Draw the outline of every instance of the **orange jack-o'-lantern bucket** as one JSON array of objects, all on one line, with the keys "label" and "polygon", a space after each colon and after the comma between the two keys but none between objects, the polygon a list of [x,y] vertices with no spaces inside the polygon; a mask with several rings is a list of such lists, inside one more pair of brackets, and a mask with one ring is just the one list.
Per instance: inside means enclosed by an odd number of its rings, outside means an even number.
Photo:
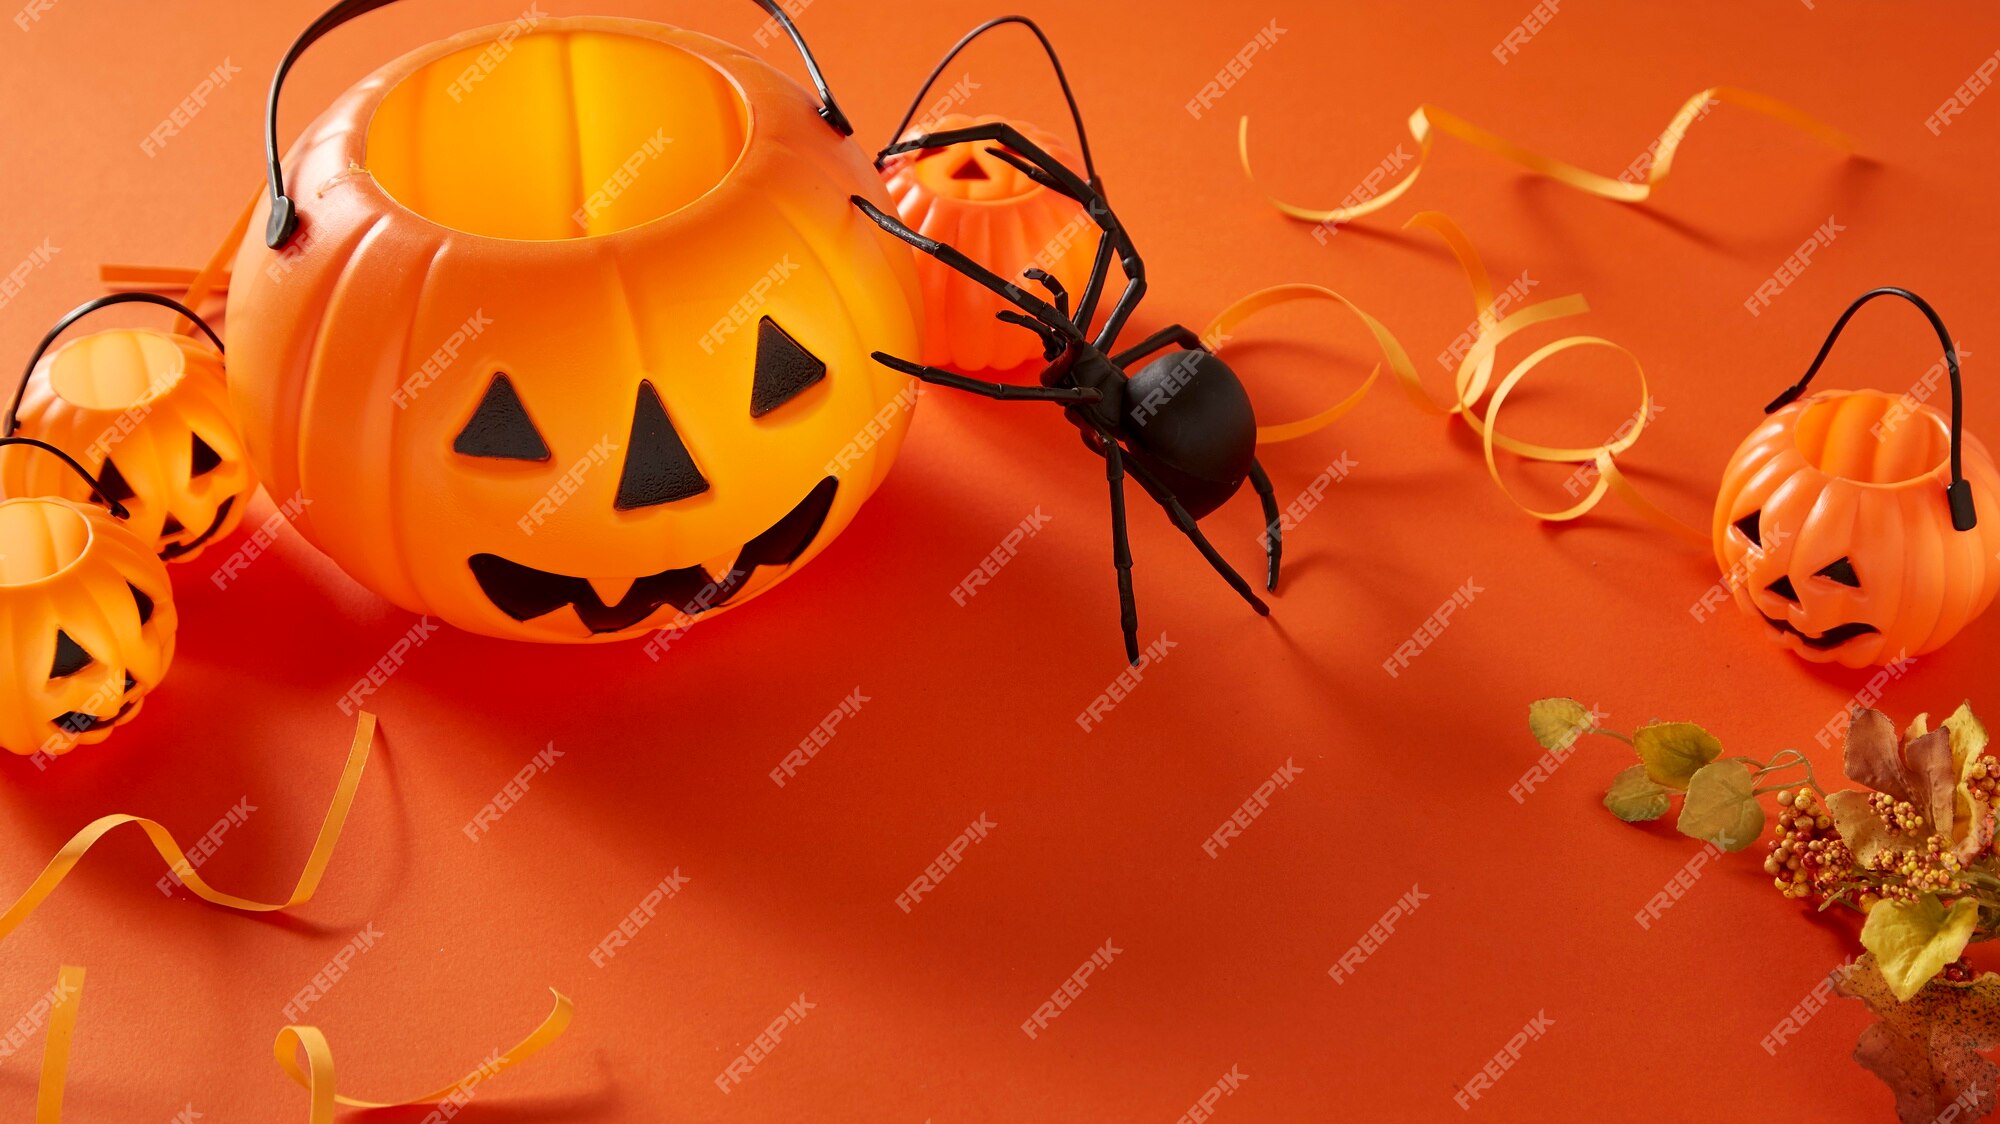
[{"label": "orange jack-o'-lantern bucket", "polygon": [[[23,433],[47,441],[92,468],[103,497],[129,509],[126,524],[168,561],[189,561],[238,526],[257,484],[229,407],[221,339],[195,313],[171,299],[148,293],[123,293],[92,300],[69,313],[49,331],[30,358],[0,434]],[[15,496],[57,496],[83,502],[93,496],[90,485],[49,458],[18,448],[0,454],[0,492]],[[54,346],[68,328],[100,309],[133,302],[171,307],[200,329],[202,336],[132,328],[106,329]]]},{"label": "orange jack-o'-lantern bucket", "polygon": [[[1942,321],[1926,302],[1905,290],[1881,287],[1860,297],[1841,316],[1805,375],[1767,408],[1768,418],[1738,449],[1727,467],[1714,516],[1713,537],[1717,558],[1741,608],[1778,642],[1807,660],[1861,667],[1915,657],[1939,648],[1991,605],[2000,589],[2000,476],[1985,446],[1964,430],[1959,358]],[[1849,320],[1862,305],[1883,294],[1906,298],[1923,311],[1942,340],[1953,401],[1949,418],[1913,395],[1827,390],[1802,396]]]},{"label": "orange jack-o'-lantern bucket", "polygon": [[146,696],[161,683],[172,661],[177,621],[168,573],[152,544],[124,522],[133,513],[117,500],[101,496],[102,485],[69,453],[37,438],[0,437],[0,447],[11,456],[46,456],[79,479],[95,502],[80,502],[54,495],[11,494],[0,500],[0,748],[14,754],[59,756],[80,745],[98,744],[136,716]]},{"label": "orange jack-o'-lantern bucket", "polygon": [[323,112],[280,165],[274,115],[283,78],[302,51],[337,26],[390,0],[352,0],[328,11],[291,46],[273,83],[267,124],[270,196],[257,210],[267,237],[238,251],[228,295],[229,386],[253,458],[274,496],[297,496],[301,531],[356,580],[403,606],[485,635],[550,642],[613,641],[745,602],[798,568],[837,535],[886,475],[907,422],[914,384],[868,356],[917,346],[921,301],[910,251],[878,237],[849,197],[888,200],[797,30],[775,0],[758,2],[804,55],[818,98],[767,63],[716,38],[633,19],[529,17],[430,44],[373,73]]},{"label": "orange jack-o'-lantern bucket", "polygon": [[[1068,293],[1084,293],[1099,243],[1097,225],[1077,202],[1039,182],[1007,158],[1001,146],[970,145],[877,155],[876,164],[894,200],[896,214],[909,228],[967,253],[1009,279],[1029,278],[1033,270],[1047,274]],[[963,36],[937,63],[910,104],[890,144],[989,123],[1007,123],[1067,167],[1081,165],[1092,188],[1102,189],[1080,110],[1054,45],[1034,22],[1018,15],[986,20]],[[1032,124],[992,115],[972,116],[943,109],[963,96],[957,89],[927,110],[925,100],[953,60],[984,35],[1010,25],[1021,25],[1033,35],[1048,58],[1068,109],[1077,140],[1076,149]],[[921,363],[970,371],[1012,369],[1044,357],[1042,340],[997,316],[1020,314],[1014,305],[931,257],[922,256],[916,265],[923,286],[926,323]],[[1091,309],[1080,309],[1080,321],[1089,324]]]}]

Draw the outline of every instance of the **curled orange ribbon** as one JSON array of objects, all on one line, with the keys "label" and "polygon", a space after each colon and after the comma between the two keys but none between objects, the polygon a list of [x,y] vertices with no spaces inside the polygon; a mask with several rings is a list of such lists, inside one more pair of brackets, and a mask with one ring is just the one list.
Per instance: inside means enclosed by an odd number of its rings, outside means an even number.
[{"label": "curled orange ribbon", "polygon": [[[1472,289],[1478,336],[1462,358],[1454,374],[1452,402],[1440,405],[1424,386],[1405,349],[1385,325],[1343,295],[1315,284],[1287,284],[1250,293],[1221,312],[1202,334],[1204,339],[1223,339],[1254,314],[1286,304],[1317,299],[1338,303],[1360,319],[1376,340],[1388,368],[1420,411],[1439,416],[1460,418],[1480,437],[1489,476],[1509,502],[1539,522],[1564,522],[1582,518],[1614,491],[1650,522],[1691,543],[1707,546],[1709,534],[1677,519],[1642,497],[1618,469],[1614,458],[1634,446],[1654,413],[1651,392],[1636,356],[1618,344],[1597,336],[1573,335],[1542,346],[1494,381],[1498,347],[1525,328],[1587,312],[1588,302],[1576,295],[1539,302],[1500,317],[1490,276],[1474,245],[1446,215],[1423,211],[1405,225],[1427,227],[1442,238],[1454,254]],[[1557,354],[1588,347],[1609,349],[1630,360],[1638,380],[1639,406],[1621,431],[1599,446],[1562,447],[1529,442],[1501,433],[1496,422],[1504,402],[1535,369]],[[1577,481],[1589,477],[1589,485],[1579,502],[1558,510],[1540,510],[1517,498],[1500,471],[1497,452],[1502,450],[1528,461],[1579,465]],[[1301,420],[1258,428],[1260,446],[1290,441],[1325,428],[1360,404],[1379,379],[1379,365],[1361,387],[1328,409]]]},{"label": "curled orange ribbon", "polygon": [[[396,1102],[374,1102],[337,1095],[334,1090],[334,1060],[325,1036],[315,1027],[287,1026],[281,1029],[273,1046],[277,1062],[310,1094],[310,1124],[333,1124],[336,1105],[369,1110],[450,1102],[462,1106],[475,1088],[545,1048],[567,1029],[574,1009],[570,999],[553,989],[555,1008],[526,1039],[455,1082],[431,1093]],[[41,1082],[38,1090],[36,1124],[60,1124],[68,1064],[85,975],[82,967],[66,966],[61,969],[45,1041]],[[302,1047],[308,1057],[307,1068],[301,1069],[295,1055]]]},{"label": "curled orange ribbon", "polygon": [[[452,1103],[461,1106],[478,1086],[493,1079],[508,1068],[533,1056],[563,1034],[571,1020],[574,1008],[570,999],[552,988],[556,1006],[538,1027],[513,1048],[489,1060],[464,1077],[437,1090],[401,1101],[378,1102],[346,1097],[335,1092],[333,1056],[325,1036],[315,1027],[287,1026],[280,1031],[273,1046],[277,1063],[310,1094],[311,1104],[310,1124],[332,1124],[336,1105],[373,1110],[411,1105]],[[296,1056],[301,1049],[307,1056],[307,1068],[301,1068]]]},{"label": "curled orange ribbon", "polygon": [[[1643,182],[1605,176],[1529,151],[1440,107],[1422,104],[1408,118],[1408,127],[1420,150],[1413,169],[1400,181],[1367,198],[1342,207],[1315,209],[1289,203],[1265,193],[1272,205],[1290,217],[1308,222],[1339,224],[1379,211],[1404,194],[1417,180],[1430,153],[1436,133],[1444,133],[1588,194],[1624,202],[1642,202],[1668,177],[1676,151],[1689,129],[1717,103],[1731,103],[1806,132],[1835,148],[1852,152],[1852,138],[1798,109],[1762,94],[1720,85],[1691,96],[1648,150],[1651,158]],[[1249,155],[1249,120],[1246,115],[1239,122],[1239,159],[1246,176],[1256,182]]]},{"label": "curled orange ribbon", "polygon": [[217,891],[200,878],[195,868],[166,827],[149,818],[120,814],[101,817],[77,833],[52,859],[37,878],[0,917],[0,940],[7,938],[56,889],[91,848],[114,829],[127,824],[138,825],[179,880],[191,892],[210,903],[248,912],[276,912],[310,900],[327,868],[353,802],[375,736],[377,719],[365,710],[359,714],[350,751],[326,817],[292,894],[282,903],[264,903]]}]

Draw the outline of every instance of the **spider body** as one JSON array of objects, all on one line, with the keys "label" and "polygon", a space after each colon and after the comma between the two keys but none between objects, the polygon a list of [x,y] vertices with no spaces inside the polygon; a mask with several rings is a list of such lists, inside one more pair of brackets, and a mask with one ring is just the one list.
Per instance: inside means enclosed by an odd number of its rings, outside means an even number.
[{"label": "spider body", "polygon": [[1180,351],[1151,360],[1125,382],[1122,436],[1131,457],[1145,464],[1197,520],[1232,499],[1250,477],[1255,464],[1256,422],[1250,399],[1240,380],[1224,361],[1208,351]]},{"label": "spider body", "polygon": [[[1147,290],[1144,261],[1099,188],[1079,114],[1070,100],[1088,177],[1080,176],[1004,120],[901,138],[877,155],[878,168],[890,159],[974,142],[1042,187],[1076,201],[1101,233],[1088,282],[1074,304],[1061,282],[1043,269],[1026,269],[1021,283],[1002,277],[949,244],[924,236],[858,195],[851,202],[879,227],[1013,305],[997,318],[1038,334],[1047,363],[1034,386],[993,382],[875,352],[876,361],[926,382],[999,400],[1057,403],[1092,453],[1103,460],[1110,497],[1113,549],[1126,654],[1136,664],[1139,652],[1124,485],[1128,472],[1248,605],[1268,616],[1268,606],[1211,544],[1195,522],[1223,505],[1249,481],[1259,496],[1266,524],[1267,589],[1276,590],[1281,560],[1280,516],[1271,483],[1255,459],[1256,421],[1248,395],[1235,373],[1186,327],[1170,325],[1128,348],[1118,350],[1119,337]],[[1006,23],[1021,23],[1033,30],[1049,53],[1067,97],[1068,85],[1045,37],[1022,17],[1006,17],[978,27],[960,42],[932,74],[933,81],[954,56],[981,33]],[[1114,261],[1124,276],[1124,286],[1100,322],[1096,314]],[[1049,295],[1045,299],[1023,283],[1030,282]]]}]

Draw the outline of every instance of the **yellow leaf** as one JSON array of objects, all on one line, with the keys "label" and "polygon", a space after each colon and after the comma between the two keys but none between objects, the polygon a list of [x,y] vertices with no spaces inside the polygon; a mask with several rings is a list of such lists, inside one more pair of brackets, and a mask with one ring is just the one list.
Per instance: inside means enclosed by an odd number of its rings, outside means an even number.
[{"label": "yellow leaf", "polygon": [[1657,783],[1684,790],[1694,773],[1720,756],[1723,750],[1720,742],[1700,726],[1690,723],[1659,723],[1640,728],[1634,735],[1635,746],[1650,778]]},{"label": "yellow leaf", "polygon": [[1978,914],[1977,904],[1970,898],[1961,898],[1947,910],[1935,896],[1926,894],[1914,903],[1882,901],[1871,909],[1861,935],[1862,944],[1876,956],[1882,974],[1899,1000],[1908,1001],[1946,965],[1958,959],[1972,937]]},{"label": "yellow leaf", "polygon": [[1949,731],[1953,758],[1959,779],[1964,779],[1985,753],[1988,743],[1988,735],[1983,725],[1972,712],[1968,703],[1963,704],[1952,716],[1944,721],[1943,727]]},{"label": "yellow leaf", "polygon": [[1566,698],[1552,698],[1536,701],[1530,705],[1529,724],[1534,737],[1545,749],[1558,750],[1569,748],[1579,736],[1594,729],[1597,724],[1590,710],[1574,700]]}]

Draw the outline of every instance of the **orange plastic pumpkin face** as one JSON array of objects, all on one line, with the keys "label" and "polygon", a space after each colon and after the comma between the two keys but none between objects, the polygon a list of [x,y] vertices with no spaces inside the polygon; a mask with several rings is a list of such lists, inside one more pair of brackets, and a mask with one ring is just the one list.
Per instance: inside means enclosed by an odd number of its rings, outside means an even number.
[{"label": "orange plastic pumpkin face", "polygon": [[[150,330],[119,328],[73,338],[42,358],[29,380],[19,411],[20,433],[50,442],[76,457],[98,477],[107,498],[122,502],[131,513],[126,525],[169,561],[189,561],[238,526],[257,483],[229,408],[222,356],[205,340]],[[23,447],[0,450],[0,490],[15,496],[60,496],[85,503],[92,489],[52,458]]]},{"label": "orange plastic pumpkin face", "polygon": [[1950,432],[1946,418],[1928,406],[1909,407],[1899,396],[1867,391],[1818,393],[1772,413],[1731,457],[1712,524],[1717,559],[1743,611],[1761,621],[1774,640],[1807,660],[1859,667],[1922,655],[1942,645],[1994,602],[2000,582],[2000,477],[1986,448],[1969,434],[1963,439],[1963,467],[1982,518],[1970,532],[1954,529],[1946,497]]},{"label": "orange plastic pumpkin face", "polygon": [[[1080,294],[1089,276],[1097,242],[1097,228],[1076,202],[1037,184],[1015,168],[988,153],[982,144],[896,154],[881,169],[902,222],[926,236],[954,246],[1004,277],[1019,278],[1023,270],[1036,266],[1056,276],[1072,294]],[[1014,308],[961,274],[926,256],[918,262],[927,318],[922,363],[968,370],[1009,369],[1042,358],[1042,344],[1032,333],[994,319],[997,312]],[[999,116],[950,114],[905,134],[936,133],[1006,120]],[[1066,143],[1030,125],[1013,122],[1023,135],[1069,166],[1079,163]]]},{"label": "orange plastic pumpkin face", "polygon": [[0,747],[16,754],[63,754],[78,745],[98,743],[136,716],[147,693],[160,683],[172,660],[177,620],[165,565],[135,533],[100,509],[52,497],[0,500],[0,668]]},{"label": "orange plastic pumpkin face", "polygon": [[229,295],[230,388],[252,454],[273,494],[302,496],[301,530],[356,580],[405,607],[490,636],[550,642],[614,641],[743,603],[795,571],[843,529],[888,472],[914,399],[911,381],[870,361],[870,350],[916,345],[918,288],[910,252],[875,235],[848,197],[884,198],[867,157],[819,117],[812,97],[768,63],[715,39],[649,22],[590,17],[477,30],[417,51],[361,82],[311,126],[284,165],[301,228],[283,252],[252,242],[239,251]]}]

